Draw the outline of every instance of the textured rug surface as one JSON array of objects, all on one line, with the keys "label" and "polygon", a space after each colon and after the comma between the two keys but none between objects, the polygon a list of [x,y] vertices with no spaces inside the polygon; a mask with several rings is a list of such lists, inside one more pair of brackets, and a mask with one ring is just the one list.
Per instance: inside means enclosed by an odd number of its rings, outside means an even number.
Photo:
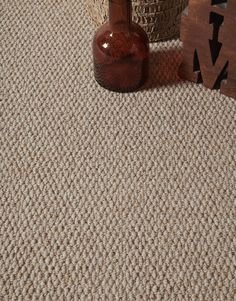
[{"label": "textured rug surface", "polygon": [[2,50],[1,61],[3,76],[1,111],[0,206],[0,301],[18,300],[147,301],[233,301],[236,297],[236,215],[235,192],[236,169],[235,146],[236,101],[196,85],[179,81],[176,72],[181,58],[181,45],[177,40],[152,46],[151,63],[151,79],[141,92],[122,95],[105,91],[94,82],[92,72],[91,43],[94,28],[81,5],[81,0],[11,0],[2,2],[1,29]]}]

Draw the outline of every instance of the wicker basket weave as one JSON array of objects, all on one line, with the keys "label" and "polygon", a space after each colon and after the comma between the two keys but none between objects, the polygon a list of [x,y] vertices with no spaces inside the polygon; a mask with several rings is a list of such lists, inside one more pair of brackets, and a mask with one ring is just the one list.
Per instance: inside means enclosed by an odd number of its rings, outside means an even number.
[{"label": "wicker basket weave", "polygon": [[[144,28],[148,35],[151,42],[162,40],[166,40],[172,38],[177,37],[179,34],[180,17],[182,12],[186,7],[188,3],[188,0],[132,0],[133,4],[133,20],[138,23]],[[107,20],[108,8],[108,0],[84,0],[85,5],[89,13],[94,21],[99,25],[103,23]]]}]

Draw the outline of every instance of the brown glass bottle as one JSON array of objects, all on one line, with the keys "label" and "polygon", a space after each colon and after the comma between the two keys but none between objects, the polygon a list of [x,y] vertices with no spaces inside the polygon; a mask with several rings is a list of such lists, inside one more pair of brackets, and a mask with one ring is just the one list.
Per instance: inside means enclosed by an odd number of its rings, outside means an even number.
[{"label": "brown glass bottle", "polygon": [[134,91],[144,84],[148,76],[149,47],[147,34],[145,32],[139,25],[132,22],[132,7],[131,0],[109,0],[109,22],[100,27],[96,33],[93,42],[93,46],[94,68],[95,78],[100,85],[109,90],[120,92],[129,92]]}]

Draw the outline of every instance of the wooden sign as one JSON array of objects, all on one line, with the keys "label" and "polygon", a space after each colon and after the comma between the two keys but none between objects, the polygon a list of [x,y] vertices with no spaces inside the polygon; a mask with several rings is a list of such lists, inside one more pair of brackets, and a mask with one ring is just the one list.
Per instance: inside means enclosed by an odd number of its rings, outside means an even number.
[{"label": "wooden sign", "polygon": [[183,61],[180,67],[180,76],[188,80],[199,83],[203,83],[207,87],[211,89],[219,89],[225,95],[236,98],[236,0],[190,0],[188,9],[182,17],[181,32],[181,39],[184,45],[183,54]]}]

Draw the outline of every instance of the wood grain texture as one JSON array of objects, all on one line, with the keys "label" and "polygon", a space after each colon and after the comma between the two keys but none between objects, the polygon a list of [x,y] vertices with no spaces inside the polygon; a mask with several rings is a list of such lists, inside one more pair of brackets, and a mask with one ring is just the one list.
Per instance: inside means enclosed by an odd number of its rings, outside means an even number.
[{"label": "wood grain texture", "polygon": [[225,95],[236,98],[236,41],[235,37],[236,19],[236,1],[224,0],[190,0],[188,11],[182,16],[181,35],[181,39],[184,44],[183,57],[183,61],[180,67],[180,76],[194,82],[201,82],[207,87],[211,89],[219,89]]}]

